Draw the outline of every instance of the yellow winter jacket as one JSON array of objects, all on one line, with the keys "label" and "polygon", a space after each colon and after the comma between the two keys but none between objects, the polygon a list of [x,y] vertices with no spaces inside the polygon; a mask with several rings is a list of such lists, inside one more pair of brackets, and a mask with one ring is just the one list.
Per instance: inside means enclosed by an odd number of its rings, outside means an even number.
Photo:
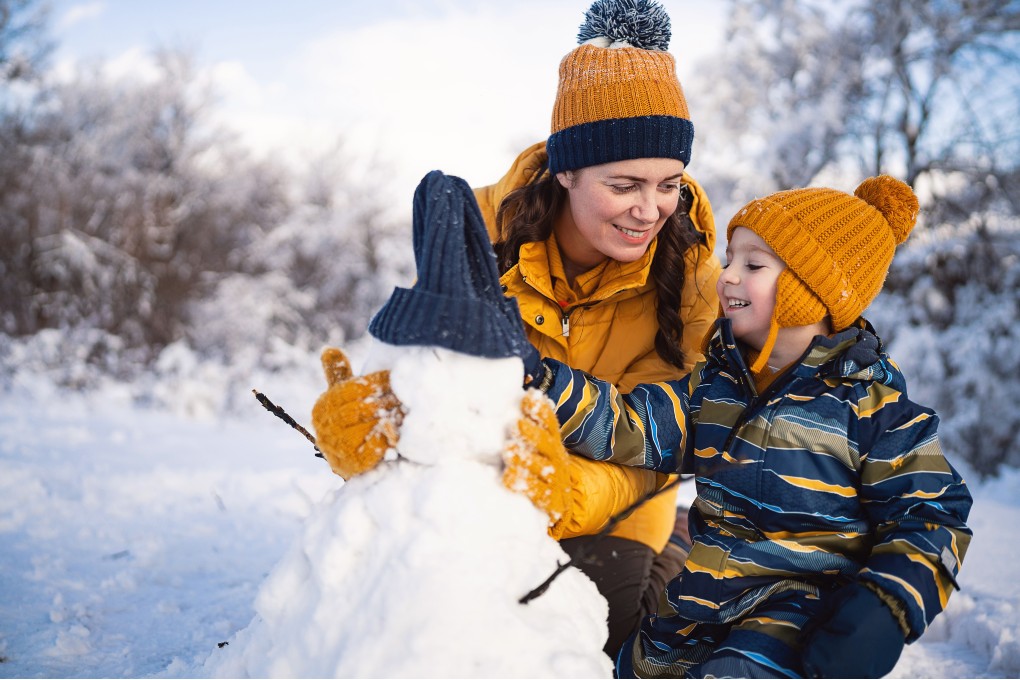
[{"label": "yellow winter jacket", "polygon": [[[660,359],[653,343],[657,330],[655,286],[649,275],[656,241],[639,261],[625,263],[611,260],[575,280],[574,292],[567,288],[555,237],[521,246],[519,263],[500,277],[507,296],[517,298],[529,338],[543,356],[553,358],[615,384],[625,393],[638,384],[678,378],[704,357],[699,352],[701,343],[715,320],[719,307],[715,286],[721,267],[714,253],[715,229],[711,207],[703,190],[687,173],[682,177],[695,197],[690,215],[697,229],[705,235],[705,244],[688,250],[687,273],[680,312],[684,321],[685,372]],[[573,457],[572,478],[574,512],[565,537],[594,534],[610,519],[662,481],[649,471]],[[676,491],[661,494],[618,524],[611,535],[642,542],[658,552],[666,545],[676,518]],[[509,192],[525,184],[546,160],[544,141],[523,150],[505,176],[496,184],[474,189],[492,241],[497,240],[495,218],[500,202]]]}]

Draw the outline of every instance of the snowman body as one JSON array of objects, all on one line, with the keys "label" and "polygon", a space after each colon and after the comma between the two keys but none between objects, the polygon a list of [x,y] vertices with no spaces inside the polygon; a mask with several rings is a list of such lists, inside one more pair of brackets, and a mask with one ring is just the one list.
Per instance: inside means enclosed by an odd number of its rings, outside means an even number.
[{"label": "snowman body", "polygon": [[564,571],[541,597],[520,605],[520,598],[544,581],[567,556],[546,532],[547,517],[522,496],[508,491],[501,483],[502,453],[520,415],[522,367],[519,358],[483,359],[436,347],[397,347],[375,341],[363,372],[390,368],[392,389],[407,409],[397,454],[331,493],[306,521],[302,534],[259,589],[254,620],[205,663],[208,675],[243,677],[612,677],[612,663],[603,653],[607,605],[592,582],[576,569]]}]

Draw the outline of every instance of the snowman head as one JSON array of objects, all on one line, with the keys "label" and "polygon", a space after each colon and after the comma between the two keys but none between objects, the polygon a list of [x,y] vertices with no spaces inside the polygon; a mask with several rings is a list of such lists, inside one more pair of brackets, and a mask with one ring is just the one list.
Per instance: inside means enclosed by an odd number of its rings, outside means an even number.
[{"label": "snowman head", "polygon": [[391,345],[440,347],[477,357],[496,358],[522,356],[527,343],[516,301],[503,295],[496,264],[496,257],[472,190],[463,179],[432,171],[423,178],[415,191],[413,210],[413,241],[417,280],[410,289],[397,287],[369,324],[369,331],[375,338]]}]

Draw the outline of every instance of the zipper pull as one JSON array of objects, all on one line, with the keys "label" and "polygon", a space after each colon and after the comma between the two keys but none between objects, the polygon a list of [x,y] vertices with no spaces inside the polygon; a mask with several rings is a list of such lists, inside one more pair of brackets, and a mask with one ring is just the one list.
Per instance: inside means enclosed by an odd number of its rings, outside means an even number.
[{"label": "zipper pull", "polygon": [[562,319],[562,333],[563,337],[569,337],[570,333],[569,312],[563,314]]}]

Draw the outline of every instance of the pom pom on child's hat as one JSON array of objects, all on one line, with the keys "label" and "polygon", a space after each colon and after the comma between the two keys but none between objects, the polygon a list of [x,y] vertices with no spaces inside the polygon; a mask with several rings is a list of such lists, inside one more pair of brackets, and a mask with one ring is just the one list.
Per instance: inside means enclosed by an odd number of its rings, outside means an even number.
[{"label": "pom pom on child's hat", "polygon": [[439,346],[466,354],[491,358],[522,356],[528,348],[516,300],[504,297],[497,270],[496,258],[479,208],[471,188],[462,178],[446,175],[437,170],[429,173],[421,180],[414,194],[413,215],[413,245],[418,281],[409,289],[396,287],[390,298],[369,323],[369,332],[378,340],[395,345]]},{"label": "pom pom on child's hat", "polygon": [[889,176],[884,175],[865,179],[852,195],[830,188],[808,188],[783,191],[750,202],[733,217],[727,228],[727,238],[738,227],[749,228],[763,239],[787,266],[777,282],[776,302],[768,339],[752,369],[757,372],[763,368],[773,346],[778,328],[812,324],[830,316],[834,332],[847,328],[861,315],[882,289],[896,247],[907,239],[916,222],[919,206],[917,198],[908,184]]},{"label": "pom pom on child's hat", "polygon": [[566,55],[560,63],[558,87],[552,117],[551,133],[547,145],[550,174],[611,162],[640,158],[673,158],[689,165],[694,133],[683,91],[676,74],[675,60],[667,50],[671,36],[669,14],[654,0],[596,0],[586,13],[578,35],[579,46]]}]

